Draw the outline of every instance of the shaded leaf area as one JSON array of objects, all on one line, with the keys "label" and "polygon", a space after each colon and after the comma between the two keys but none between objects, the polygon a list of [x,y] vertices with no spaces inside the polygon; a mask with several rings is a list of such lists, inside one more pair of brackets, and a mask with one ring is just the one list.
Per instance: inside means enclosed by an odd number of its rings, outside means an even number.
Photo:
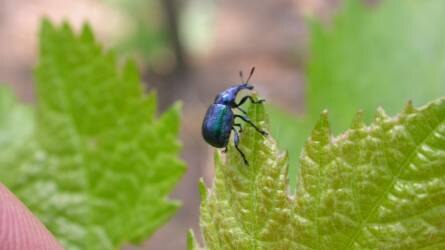
[{"label": "shaded leaf area", "polygon": [[[33,133],[34,125],[33,113],[31,108],[16,101],[16,98],[11,89],[5,86],[0,86],[0,167],[13,159],[17,150],[22,147]],[[5,170],[2,174],[7,179],[12,179],[11,171]]]},{"label": "shaded leaf area", "polygon": [[[400,0],[383,0],[373,6],[365,6],[361,0],[345,0],[330,24],[324,25],[315,19],[309,22],[310,34],[310,56],[307,73],[307,112],[304,117],[298,119],[288,118],[286,123],[275,123],[271,126],[281,131],[293,126],[295,132],[276,136],[278,142],[288,141],[291,134],[295,142],[293,146],[285,146],[291,159],[297,158],[305,138],[309,136],[308,128],[312,127],[324,109],[329,109],[333,133],[346,130],[356,110],[363,109],[365,122],[371,122],[374,110],[381,105],[392,115],[401,109],[405,100],[412,100],[416,104],[421,104],[442,96],[445,92],[445,29],[437,29],[437,24],[442,23],[445,15],[445,1],[439,0],[412,1]],[[290,179],[295,179],[294,171],[290,171]],[[291,168],[295,167],[291,160]],[[272,113],[272,117],[278,116]]]},{"label": "shaded leaf area", "polygon": [[1,151],[7,150],[14,145],[19,144],[26,138],[31,134],[34,126],[33,121],[33,116],[32,109],[27,106],[17,102],[15,95],[12,92],[12,90],[5,86],[0,86],[0,147]]},{"label": "shaded leaf area", "polygon": [[139,243],[150,235],[173,215],[178,207],[178,203],[170,201],[166,198],[185,170],[183,162],[178,159],[180,145],[178,141],[179,119],[179,105],[175,105],[157,119],[156,114],[156,97],[153,93],[144,95],[136,66],[131,62],[126,63],[121,71],[117,70],[117,62],[113,52],[104,52],[96,42],[89,27],[85,26],[79,36],[75,35],[67,24],[57,28],[45,20],[42,24],[40,32],[40,57],[36,72],[38,101],[36,110],[35,131],[25,145],[15,152],[14,157],[5,164],[0,165],[0,178],[42,221],[67,249],[115,249],[127,242]]},{"label": "shaded leaf area", "polygon": [[165,12],[161,1],[129,0],[107,0],[103,1],[121,13],[125,17],[126,21],[125,29],[119,32],[122,32],[115,47],[116,51],[120,54],[131,54],[146,64],[152,67],[156,67],[160,62],[165,63],[169,60],[165,58],[173,52],[171,50],[169,30],[167,28]]},{"label": "shaded leaf area", "polygon": [[[378,110],[372,123],[366,126],[361,112],[356,115],[349,129],[337,137],[333,137],[326,111],[322,114],[305,145],[300,160],[301,167],[296,195],[291,197],[287,190],[287,156],[278,150],[275,139],[262,137],[249,127],[241,138],[242,147],[247,153],[251,166],[245,167],[236,151],[230,148],[227,157],[216,154],[216,176],[211,191],[201,184],[202,201],[201,210],[201,223],[206,249],[439,249],[445,247],[445,167],[445,99],[440,99],[416,110],[410,102],[397,117],[389,117],[382,109]],[[252,105],[249,111],[250,117],[264,128],[269,128],[266,116],[261,105]],[[189,236],[189,249],[199,249],[195,241]]]},{"label": "shaded leaf area", "polygon": [[311,57],[308,70],[308,110],[311,120],[315,121],[322,110],[328,109],[332,117],[332,127],[334,132],[342,131],[347,127],[355,112],[359,109],[364,110],[364,118],[367,122],[371,121],[373,111],[380,106],[384,107],[389,113],[394,114],[400,110],[406,100],[411,100],[415,103],[421,104],[442,96],[445,90],[445,30],[438,30],[435,25],[442,22],[445,15],[445,2],[441,0],[409,1],[401,0],[384,0],[372,7],[368,6],[357,0],[346,0],[334,19],[332,25],[324,26],[318,22],[310,23],[311,37]]},{"label": "shaded leaf area", "polygon": [[311,129],[308,125],[307,119],[300,117],[296,117],[292,114],[284,111],[279,108],[272,105],[267,105],[266,107],[270,118],[273,122],[271,125],[271,133],[274,138],[276,138],[279,148],[287,151],[289,159],[289,185],[291,190],[295,190],[297,178],[298,162],[299,157],[298,153],[304,145],[304,141],[310,133]]}]

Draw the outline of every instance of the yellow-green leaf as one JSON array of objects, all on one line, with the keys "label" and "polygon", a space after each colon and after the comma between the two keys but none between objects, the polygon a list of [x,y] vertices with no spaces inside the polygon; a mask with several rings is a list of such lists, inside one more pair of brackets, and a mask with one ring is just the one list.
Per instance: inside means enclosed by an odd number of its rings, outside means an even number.
[{"label": "yellow-green leaf", "polygon": [[[290,196],[287,187],[287,156],[278,149],[272,137],[264,138],[253,129],[247,128],[241,137],[241,148],[245,150],[251,165],[247,167],[242,162],[237,152],[230,148],[226,156],[216,155],[216,175],[212,188],[203,199],[201,209],[201,225],[206,249],[413,249],[440,249],[445,247],[445,119],[445,99],[441,98],[417,110],[410,102],[397,117],[388,117],[382,109],[377,110],[374,121],[369,125],[364,124],[361,111],[357,114],[348,130],[337,137],[332,137],[327,111],[322,114],[304,148],[300,158],[301,166],[296,194]],[[264,129],[269,127],[262,105],[251,105],[249,112],[252,119]]]},{"label": "yellow-green leaf", "polygon": [[173,215],[179,206],[178,202],[168,200],[167,196],[185,170],[184,163],[177,158],[181,147],[178,141],[180,106],[175,105],[159,117],[156,116],[156,96],[152,93],[145,96],[135,64],[127,62],[121,71],[117,66],[118,62],[112,51],[105,51],[96,43],[89,27],[85,26],[79,35],[74,34],[68,24],[56,28],[45,19],[40,30],[40,55],[36,73],[37,107],[34,133],[7,164],[0,164],[0,180],[8,185],[11,189],[40,219],[67,249],[117,249],[126,242],[138,243],[147,238]]}]

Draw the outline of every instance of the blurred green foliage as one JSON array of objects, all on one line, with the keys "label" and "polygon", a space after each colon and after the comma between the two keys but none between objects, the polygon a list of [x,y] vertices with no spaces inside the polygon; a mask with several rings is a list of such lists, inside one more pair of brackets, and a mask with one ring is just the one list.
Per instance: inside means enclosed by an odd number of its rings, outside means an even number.
[{"label": "blurred green foliage", "polygon": [[180,27],[180,35],[184,44],[184,46],[189,54],[195,55],[204,55],[213,47],[213,37],[215,32],[216,18],[217,11],[216,10],[217,0],[209,0],[205,1],[195,0],[190,1],[185,1],[185,5],[181,11],[179,23]]},{"label": "blurred green foliage", "polygon": [[[276,135],[281,145],[290,150],[290,159],[295,158],[293,154],[299,154],[300,150],[285,144],[293,134],[294,143],[300,147],[308,134],[307,128],[312,127],[321,112],[326,108],[332,118],[332,128],[335,133],[346,129],[351,122],[354,113],[358,110],[363,110],[365,121],[369,122],[378,106],[383,106],[390,114],[400,110],[406,101],[411,100],[415,103],[422,103],[445,94],[445,31],[437,27],[445,19],[445,2],[441,0],[407,1],[403,0],[384,0],[373,6],[368,6],[359,0],[346,0],[330,24],[324,25],[316,20],[309,21],[310,33],[310,59],[308,67],[307,100],[308,109],[305,117],[299,119],[287,118],[288,122],[272,122],[273,131],[294,129],[294,133]],[[273,112],[271,117],[280,117]],[[295,175],[290,175],[290,179],[296,179]],[[290,171],[291,174],[297,171]]]},{"label": "blurred green foliage", "polygon": [[179,206],[178,202],[171,201],[166,198],[185,170],[184,163],[177,158],[181,147],[178,141],[180,108],[177,103],[158,118],[156,114],[156,94],[145,95],[135,64],[129,61],[121,71],[116,68],[117,62],[114,52],[104,52],[100,45],[96,43],[89,27],[85,26],[80,35],[73,34],[69,25],[56,28],[49,21],[43,21],[40,33],[40,55],[36,73],[36,87],[38,100],[34,122],[28,109],[14,103],[11,93],[4,90],[0,91],[1,128],[0,137],[3,142],[20,141],[24,142],[5,158],[0,153],[0,178],[40,219],[67,249],[115,249],[127,242],[139,243],[144,240],[173,215]]},{"label": "blurred green foliage", "polygon": [[127,30],[123,30],[121,40],[116,44],[115,48],[118,53],[125,54],[131,54],[138,57],[150,67],[159,67],[159,65],[173,63],[169,61],[174,60],[166,22],[166,18],[160,0],[103,0],[109,3],[123,13],[127,19],[129,25]]}]

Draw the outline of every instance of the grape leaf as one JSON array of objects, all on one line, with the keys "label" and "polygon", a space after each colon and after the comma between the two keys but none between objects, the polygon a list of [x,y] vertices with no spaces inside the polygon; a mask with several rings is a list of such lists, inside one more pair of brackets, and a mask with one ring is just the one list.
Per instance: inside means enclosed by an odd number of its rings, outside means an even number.
[{"label": "grape leaf", "polygon": [[[251,128],[246,128],[241,139],[241,149],[245,150],[251,165],[246,167],[232,146],[225,157],[216,154],[216,176],[211,191],[202,185],[201,223],[206,249],[212,249],[439,249],[445,247],[445,164],[445,97],[416,110],[410,102],[397,117],[390,117],[380,108],[370,126],[364,124],[362,111],[357,114],[348,130],[337,137],[332,137],[327,111],[323,113],[305,145],[300,159],[301,165],[296,196],[289,195],[287,188],[287,155],[278,150],[275,140],[270,137],[264,138]],[[270,128],[262,105],[252,105],[248,112],[253,121],[266,129]],[[189,237],[189,249],[198,249],[193,240]]]},{"label": "grape leaf", "polygon": [[[330,112],[333,132],[337,133],[346,129],[355,112],[361,108],[364,112],[365,122],[371,121],[373,110],[382,105],[391,115],[400,110],[406,100],[411,100],[418,105],[442,96],[445,92],[445,30],[437,29],[437,24],[442,22],[445,15],[445,1],[439,0],[410,1],[402,0],[382,0],[372,7],[364,5],[362,0],[345,0],[330,24],[324,25],[316,20],[309,21],[310,39],[310,56],[307,73],[307,112],[304,117],[297,119],[288,119],[283,123],[275,123],[271,126],[277,130],[286,130],[294,127],[294,133],[276,135],[277,140],[284,143],[291,159],[297,158],[305,138],[309,135],[307,128],[312,126],[318,118],[319,113],[326,109]],[[291,181],[295,179],[294,171],[289,171]],[[291,140],[295,141],[294,145],[288,146],[285,142]],[[290,167],[295,168],[292,162]]]},{"label": "grape leaf", "polygon": [[[122,71],[117,70],[117,62],[113,52],[106,52],[96,43],[89,27],[85,26],[79,35],[74,35],[67,23],[58,28],[45,19],[42,24],[40,32],[40,57],[36,72],[38,101],[37,105],[35,131],[26,145],[19,150],[8,164],[1,165],[0,178],[42,221],[67,249],[115,249],[127,242],[139,243],[150,235],[174,214],[180,204],[166,198],[185,170],[184,164],[178,157],[180,146],[178,139],[180,105],[176,104],[160,117],[156,117],[156,96],[152,93],[144,95],[136,66],[131,62],[126,63]],[[16,173],[5,175],[6,171]]]}]

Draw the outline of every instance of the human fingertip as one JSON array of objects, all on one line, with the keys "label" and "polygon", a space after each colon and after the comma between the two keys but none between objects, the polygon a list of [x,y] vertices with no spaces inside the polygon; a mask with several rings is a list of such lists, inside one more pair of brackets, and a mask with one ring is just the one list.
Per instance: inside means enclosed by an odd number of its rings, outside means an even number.
[{"label": "human fingertip", "polygon": [[13,195],[4,185],[0,183],[0,250],[27,250],[31,249],[36,250],[59,250],[63,248],[41,222],[30,212],[28,208]]}]

